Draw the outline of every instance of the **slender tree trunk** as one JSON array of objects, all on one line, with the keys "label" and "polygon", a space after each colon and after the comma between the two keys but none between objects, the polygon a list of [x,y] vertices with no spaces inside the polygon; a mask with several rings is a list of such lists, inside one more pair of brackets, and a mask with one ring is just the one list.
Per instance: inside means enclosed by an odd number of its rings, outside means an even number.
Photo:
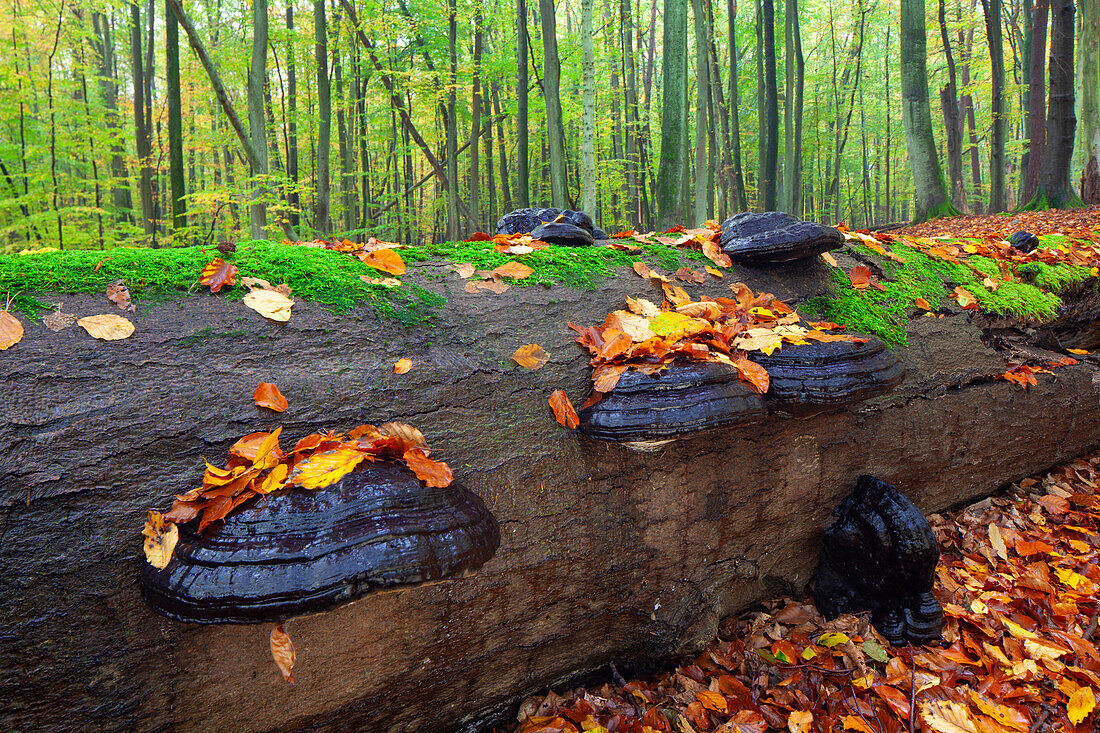
[{"label": "slender tree trunk", "polygon": [[483,21],[481,0],[475,0],[474,8],[475,10],[472,89],[471,100],[471,125],[469,161],[467,227],[470,232],[481,231],[480,190],[480,165],[478,140],[482,125],[481,65],[483,40]]},{"label": "slender tree trunk", "polygon": [[778,96],[776,72],[775,45],[774,0],[763,0],[765,87],[765,111],[764,130],[766,138],[765,155],[761,185],[763,192],[763,208],[770,211],[777,209],[778,171],[778,144],[779,136],[778,113]]},{"label": "slender tree trunk", "polygon": [[593,27],[593,0],[581,0],[582,75],[582,127],[580,205],[581,209],[590,215],[596,215],[595,134],[595,69]]},{"label": "slender tree trunk", "polygon": [[708,114],[710,85],[709,73],[707,29],[708,23],[703,0],[692,0],[692,11],[694,23],[696,54],[695,64],[696,84],[695,153],[694,208],[693,226],[701,226],[707,219],[708,195],[712,188],[708,183],[708,172],[711,168],[707,164]]},{"label": "slender tree trunk", "polygon": [[682,185],[688,160],[688,152],[684,143],[687,127],[685,98],[687,45],[687,0],[664,0],[663,99],[661,117],[661,152],[657,175],[656,196],[658,212],[657,228],[664,229],[683,224],[687,218],[682,193]]},{"label": "slender tree trunk", "polygon": [[448,16],[448,34],[449,64],[447,84],[447,117],[445,121],[446,149],[447,221],[447,238],[450,242],[459,240],[458,190],[456,99],[457,69],[457,13],[456,0],[448,0],[447,8]]},{"label": "slender tree trunk", "polygon": [[100,93],[107,111],[106,120],[111,136],[111,159],[110,163],[113,213],[116,221],[131,221],[132,202],[130,189],[126,182],[127,172],[123,157],[122,132],[117,107],[118,86],[114,44],[113,31],[109,17],[94,11],[92,16],[95,33],[97,53],[100,62],[99,69]]},{"label": "slender tree trunk", "polygon": [[293,0],[287,0],[285,15],[288,33],[287,56],[287,91],[288,95],[287,144],[287,174],[290,181],[287,199],[290,226],[297,234],[300,221],[300,206],[297,119],[297,89],[295,47],[294,4]]},{"label": "slender tree trunk", "polygon": [[493,118],[491,100],[493,95],[487,82],[482,99],[482,104],[485,110],[484,118],[484,128],[482,132],[483,149],[482,156],[485,160],[486,170],[485,181],[489,199],[487,209],[485,213],[485,231],[490,231],[496,222],[498,213],[498,196],[494,178],[495,172],[493,141]]},{"label": "slender tree trunk", "polygon": [[938,0],[938,18],[948,71],[948,84],[940,90],[940,98],[946,131],[946,140],[949,176],[953,204],[960,210],[966,210],[966,199],[962,176],[962,122],[959,110],[958,92],[956,68],[947,25],[945,0]]},{"label": "slender tree trunk", "polygon": [[543,42],[544,67],[543,72],[543,94],[546,105],[546,119],[549,154],[551,201],[555,208],[569,208],[563,116],[560,98],[560,61],[558,52],[554,0],[539,0]]},{"label": "slender tree trunk", "polygon": [[1050,85],[1047,124],[1047,140],[1037,194],[1039,207],[1066,208],[1080,204],[1080,200],[1074,192],[1070,182],[1070,169],[1076,129],[1074,79],[1074,18],[1076,9],[1073,0],[1054,0],[1052,7],[1049,75]]},{"label": "slender tree trunk", "polygon": [[729,116],[730,121],[731,151],[733,170],[734,193],[731,203],[737,211],[747,210],[748,202],[742,165],[739,103],[739,76],[740,58],[737,45],[736,34],[737,0],[727,0],[728,37],[730,46]]},{"label": "slender tree trunk", "polygon": [[504,116],[501,111],[501,106],[499,98],[499,85],[494,81],[493,90],[493,97],[494,113],[496,117],[498,150],[501,199],[501,212],[508,212],[512,210],[514,205],[510,193],[508,169],[503,122]]},{"label": "slender tree trunk", "polygon": [[[972,95],[968,92],[960,97],[960,116],[964,117],[968,128],[971,175],[973,189],[970,195],[970,209],[972,213],[979,213],[983,210],[980,201],[982,194],[982,176],[978,143],[975,108]],[[961,60],[960,76],[962,88],[969,89],[971,83],[970,72],[970,61],[972,57],[973,39],[973,29],[969,29],[964,39],[963,32],[959,30],[959,40]]]},{"label": "slender tree trunk", "polygon": [[784,175],[781,208],[795,216],[801,216],[801,134],[803,110],[804,60],[802,52],[797,0],[785,0],[785,76],[784,155]]},{"label": "slender tree trunk", "polygon": [[182,115],[180,89],[178,23],[166,6],[165,12],[166,66],[167,81],[169,157],[172,221],[173,229],[177,232],[187,227],[186,201],[185,196],[182,126]]},{"label": "slender tree trunk", "polygon": [[153,232],[154,222],[151,157],[151,147],[145,114],[145,94],[146,86],[141,45],[141,25],[140,10],[136,2],[130,4],[131,14],[131,60],[133,95],[133,109],[135,128],[135,147],[140,167],[139,187],[142,211],[142,226],[147,235]]},{"label": "slender tree trunk", "polygon": [[891,26],[887,26],[886,33],[885,50],[883,66],[884,70],[886,106],[885,145],[885,198],[886,221],[893,220],[892,209],[891,175],[892,145],[891,127],[892,111],[892,102],[890,86],[890,42]]},{"label": "slender tree trunk", "polygon": [[1083,170],[1081,181],[1081,196],[1088,204],[1100,204],[1100,174],[1097,167],[1100,162],[1100,0],[1079,0],[1079,42],[1078,55],[1079,61],[1077,77],[1081,92],[1078,102],[1079,115],[1075,148],[1075,170]]},{"label": "slender tree trunk", "polygon": [[526,0],[517,0],[517,26],[518,30],[517,53],[517,115],[516,119],[517,131],[517,150],[516,155],[517,179],[517,205],[522,208],[530,207],[529,139],[528,134],[528,36]]},{"label": "slender tree trunk", "polygon": [[1005,78],[1001,7],[1000,0],[982,0],[990,57],[992,89],[991,109],[992,119],[992,128],[990,154],[990,197],[989,212],[999,212],[1005,209],[1005,140],[1007,129],[1005,102]]},{"label": "slender tree trunk", "polygon": [[765,202],[766,188],[765,184],[766,174],[767,125],[765,66],[764,13],[762,0],[755,0],[756,10],[755,19],[756,41],[756,92],[757,114],[757,164],[755,169],[757,194],[757,209],[766,209]]},{"label": "slender tree trunk", "polygon": [[1036,0],[1031,21],[1031,42],[1029,62],[1029,97],[1028,122],[1029,134],[1027,170],[1021,174],[1026,178],[1020,202],[1026,204],[1032,200],[1038,187],[1046,143],[1046,89],[1045,85],[1047,36],[1049,4],[1048,0]]},{"label": "slender tree trunk", "polygon": [[903,98],[903,120],[910,167],[913,175],[916,197],[915,220],[920,221],[955,212],[949,202],[933,136],[929,103],[926,56],[925,8],[923,0],[900,0],[901,22],[901,67]]},{"label": "slender tree trunk", "polygon": [[322,235],[330,234],[330,160],[331,138],[331,89],[327,66],[328,46],[325,0],[314,0],[315,54],[317,69],[316,80],[318,107],[318,127],[317,138],[314,225]]},{"label": "slender tree trunk", "polygon": [[267,193],[265,179],[268,173],[268,152],[263,90],[266,73],[266,61],[268,41],[268,0],[252,0],[253,22],[253,42],[248,84],[249,124],[252,147],[255,158],[251,173],[253,177],[260,177],[260,181],[254,182],[253,202],[250,207],[251,236],[255,239],[266,238],[267,211],[264,199]]},{"label": "slender tree trunk", "polygon": [[344,73],[340,43],[340,14],[334,8],[333,17],[333,25],[336,30],[332,45],[332,66],[336,92],[337,143],[340,172],[339,184],[341,207],[341,226],[346,232],[354,229],[356,220],[354,208],[353,193],[351,152]]}]

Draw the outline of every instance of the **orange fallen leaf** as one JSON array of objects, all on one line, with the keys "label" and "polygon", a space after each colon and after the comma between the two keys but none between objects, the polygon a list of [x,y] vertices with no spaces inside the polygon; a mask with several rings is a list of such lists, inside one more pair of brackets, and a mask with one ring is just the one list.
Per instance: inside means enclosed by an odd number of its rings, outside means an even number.
[{"label": "orange fallen leaf", "polygon": [[284,412],[288,406],[288,401],[280,392],[275,384],[271,383],[260,383],[257,387],[254,393],[254,402],[257,406],[271,409],[277,412]]},{"label": "orange fallen leaf", "polygon": [[0,311],[0,350],[4,350],[20,342],[24,334],[24,329],[19,320],[7,311]]},{"label": "orange fallen leaf", "polygon": [[143,548],[146,560],[158,570],[162,570],[168,565],[178,540],[178,528],[176,524],[165,520],[164,515],[155,511],[149,511],[147,520],[143,529],[142,533],[145,538]]},{"label": "orange fallen leaf", "polygon": [[406,264],[397,252],[392,249],[384,248],[358,254],[358,257],[364,264],[392,275],[399,276],[405,273],[406,269]]},{"label": "orange fallen leaf", "polygon": [[435,461],[427,457],[422,449],[414,448],[403,453],[403,459],[406,464],[416,475],[419,479],[423,481],[430,487],[447,487],[453,479],[453,473],[446,463]]},{"label": "orange fallen leaf", "polygon": [[411,370],[412,366],[411,360],[407,358],[400,358],[393,366],[393,373],[400,375],[406,373]]},{"label": "orange fallen leaf", "polygon": [[822,260],[832,267],[839,267],[839,264],[831,253],[827,252],[823,252],[820,256]]},{"label": "orange fallen leaf", "polygon": [[270,649],[274,660],[284,679],[288,682],[294,684],[293,669],[296,659],[294,645],[288,634],[284,631],[283,624],[279,624],[272,629],[269,640]]},{"label": "orange fallen leaf", "polygon": [[341,447],[315,454],[298,463],[288,477],[287,484],[294,484],[306,489],[319,489],[331,485],[356,468],[360,462],[371,457],[370,455],[354,448]]},{"label": "orange fallen leaf", "polygon": [[537,344],[528,344],[518,348],[512,355],[513,360],[525,368],[532,370],[537,370],[547,363],[550,355]]},{"label": "orange fallen leaf", "polygon": [[549,404],[559,424],[569,429],[576,429],[579,425],[579,418],[569,399],[563,390],[556,390],[551,395],[549,399]]},{"label": "orange fallen leaf", "polygon": [[923,298],[915,298],[915,305],[920,308],[926,311],[930,311],[932,310],[931,306],[927,300]]},{"label": "orange fallen leaf", "polygon": [[651,270],[647,264],[641,261],[634,261],[632,267],[635,272],[641,277],[646,278],[650,277]]},{"label": "orange fallen leaf", "polygon": [[709,690],[700,690],[696,695],[696,699],[704,708],[721,713],[725,713],[728,709],[728,705],[724,695],[720,693]]},{"label": "orange fallen leaf", "polygon": [[962,309],[978,309],[978,303],[975,297],[968,291],[960,286],[955,286],[953,295]]},{"label": "orange fallen leaf", "polygon": [[217,293],[223,287],[235,285],[238,270],[236,266],[216,257],[201,270],[199,281],[201,284],[209,286],[211,293]]},{"label": "orange fallen leaf", "polygon": [[759,394],[767,393],[770,383],[769,373],[763,367],[748,359],[742,358],[737,360],[734,364],[738,371],[741,379],[751,384]]},{"label": "orange fallen leaf", "polygon": [[852,267],[849,274],[850,281],[853,287],[857,289],[865,289],[869,287],[871,282],[871,271],[866,265],[857,265]]},{"label": "orange fallen leaf", "polygon": [[510,277],[518,280],[527,278],[533,273],[533,269],[522,263],[511,261],[494,269],[491,273],[504,277]]},{"label": "orange fallen leaf", "polygon": [[131,302],[131,297],[128,289],[124,283],[124,279],[120,279],[107,285],[107,295],[108,299],[115,303],[120,310],[134,312],[135,309]]},{"label": "orange fallen leaf", "polygon": [[1089,355],[1094,353],[1088,350],[1084,349],[1067,348],[1067,352],[1079,355]]}]

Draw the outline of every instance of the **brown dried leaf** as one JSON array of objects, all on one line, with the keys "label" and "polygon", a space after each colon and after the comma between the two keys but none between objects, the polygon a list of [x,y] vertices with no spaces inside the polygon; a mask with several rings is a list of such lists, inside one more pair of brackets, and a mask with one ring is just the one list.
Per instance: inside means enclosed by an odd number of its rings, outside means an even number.
[{"label": "brown dried leaf", "polygon": [[102,314],[79,319],[76,323],[95,338],[108,341],[125,339],[134,333],[134,326],[128,319],[112,314]]},{"label": "brown dried leaf", "polygon": [[275,384],[271,383],[260,383],[257,387],[254,393],[254,404],[260,407],[265,407],[273,410],[277,412],[284,412],[288,406],[288,401],[280,392]]},{"label": "brown dried leaf", "polygon": [[215,257],[212,261],[205,266],[201,272],[199,280],[201,284],[209,286],[211,292],[216,293],[223,287],[235,285],[238,269],[235,265],[226,262],[219,258]]},{"label": "brown dried leaf", "polygon": [[296,659],[294,646],[288,634],[284,631],[283,624],[279,624],[272,629],[269,640],[270,649],[273,658],[284,679],[288,682],[294,684],[293,669]]},{"label": "brown dried leaf", "polygon": [[651,269],[645,262],[639,261],[635,261],[632,266],[633,270],[642,278],[648,278],[651,274]]},{"label": "brown dried leaf", "polygon": [[501,277],[510,277],[519,280],[527,278],[533,273],[533,269],[522,263],[511,261],[492,270],[492,273]]},{"label": "brown dried leaf", "polygon": [[63,312],[63,303],[56,303],[55,309],[43,317],[43,325],[48,329],[55,332],[65,329],[73,325],[76,321],[76,315]]},{"label": "brown dried leaf", "polygon": [[0,311],[0,350],[5,350],[18,343],[22,338],[24,334],[24,329],[20,321],[7,311]]},{"label": "brown dried leaf", "polygon": [[403,459],[406,464],[417,476],[421,480],[425,482],[427,486],[440,488],[448,486],[453,479],[453,473],[446,463],[435,461],[427,457],[421,449],[415,448],[403,453]]},{"label": "brown dried leaf", "polygon": [[135,309],[131,302],[131,297],[128,289],[124,283],[124,278],[111,283],[107,287],[107,295],[108,299],[115,303],[120,310],[134,312]]},{"label": "brown dried leaf", "polygon": [[576,429],[579,425],[579,418],[576,412],[564,391],[560,390],[555,390],[551,395],[549,399],[549,404],[559,424],[569,429]]},{"label": "brown dried leaf", "polygon": [[473,275],[476,268],[474,264],[470,263],[457,263],[453,266],[455,272],[463,279],[467,279]]},{"label": "brown dried leaf", "polygon": [[537,344],[528,344],[518,348],[512,355],[513,360],[526,369],[535,370],[539,369],[548,362],[550,355]]},{"label": "brown dried leaf", "polygon": [[405,273],[406,269],[406,264],[397,252],[392,249],[384,248],[358,254],[358,257],[364,264],[392,275],[399,276]]},{"label": "brown dried leaf", "polygon": [[242,302],[248,307],[268,319],[279,322],[285,322],[289,320],[292,307],[295,301],[277,290],[267,290],[256,288],[242,298]]},{"label": "brown dried leaf", "polygon": [[854,289],[865,289],[869,287],[871,282],[871,271],[866,265],[857,265],[852,267],[849,274],[850,281]]}]

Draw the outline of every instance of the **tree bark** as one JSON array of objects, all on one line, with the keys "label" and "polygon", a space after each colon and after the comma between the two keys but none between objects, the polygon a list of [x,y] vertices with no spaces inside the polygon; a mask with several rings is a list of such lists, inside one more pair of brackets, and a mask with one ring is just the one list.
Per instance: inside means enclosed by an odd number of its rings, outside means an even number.
[{"label": "tree bark", "polygon": [[315,184],[314,226],[323,235],[330,233],[330,165],[331,143],[331,89],[328,71],[328,50],[325,0],[314,0],[315,49],[318,120]]},{"label": "tree bark", "polygon": [[517,14],[516,19],[518,31],[517,50],[517,115],[516,119],[517,135],[516,167],[517,171],[517,201],[520,208],[530,207],[529,141],[528,133],[528,36],[526,0],[517,0]]},{"label": "tree bark", "polygon": [[178,23],[166,5],[165,12],[166,66],[168,109],[169,162],[173,235],[187,227],[186,197],[186,187],[184,181],[184,170],[180,84]]},{"label": "tree bark", "polygon": [[297,89],[295,47],[294,0],[287,0],[285,15],[288,33],[287,54],[287,89],[288,97],[287,134],[287,173],[290,183],[287,196],[289,225],[297,235],[300,221],[300,205],[297,121]]},{"label": "tree bark", "polygon": [[[973,187],[970,198],[970,207],[971,213],[981,213],[983,207],[980,202],[982,195],[982,176],[979,149],[979,142],[977,133],[975,108],[972,95],[968,92],[962,96],[960,100],[961,114],[965,119],[968,130],[971,176]],[[970,71],[970,61],[972,57],[973,37],[973,28],[971,28],[964,38],[962,30],[959,31],[959,38],[961,58],[961,68],[960,72],[962,87],[967,90],[971,84]]]},{"label": "tree bark", "polygon": [[482,131],[482,109],[483,103],[481,87],[481,69],[483,38],[483,21],[481,0],[475,0],[474,37],[471,106],[471,123],[468,183],[467,187],[468,193],[467,228],[469,232],[481,231],[480,190],[480,168],[478,139]]},{"label": "tree bark", "polygon": [[785,0],[784,24],[785,32],[785,65],[784,166],[783,186],[780,208],[795,216],[801,217],[801,173],[804,66],[798,14],[798,0]]},{"label": "tree bark", "polygon": [[1082,170],[1081,187],[1081,196],[1085,203],[1100,204],[1100,181],[1095,177],[1100,155],[1100,0],[1079,0],[1078,64],[1077,77],[1080,93],[1078,100],[1078,115],[1074,160],[1074,170]]},{"label": "tree bark", "polygon": [[1051,6],[1052,13],[1049,76],[1050,80],[1046,143],[1037,193],[1038,207],[1065,208],[1081,204],[1074,192],[1070,180],[1070,172],[1076,125],[1074,109],[1074,18],[1076,9],[1072,0],[1054,0]]},{"label": "tree bark", "polygon": [[456,0],[447,0],[448,22],[448,38],[449,60],[447,87],[447,116],[445,122],[446,150],[447,162],[446,169],[447,209],[447,240],[457,242],[460,238],[459,229],[458,192],[456,97],[457,75],[457,13]]},{"label": "tree bark", "polygon": [[122,133],[117,104],[118,82],[114,44],[114,35],[110,17],[98,12],[93,12],[92,17],[96,48],[100,63],[99,68],[100,93],[107,112],[107,124],[111,134],[111,158],[110,167],[112,182],[112,204],[116,221],[132,221],[132,201],[130,187],[126,182],[127,172],[123,156]]},{"label": "tree bark", "polygon": [[1005,141],[1007,130],[1007,123],[1005,105],[1005,77],[1001,5],[1000,0],[982,0],[987,39],[990,52],[992,128],[990,150],[990,203],[987,212],[1002,212],[1005,207]]},{"label": "tree bark", "polygon": [[741,153],[739,103],[739,77],[740,57],[736,37],[737,0],[727,0],[728,37],[730,46],[729,116],[730,120],[731,148],[735,194],[732,202],[737,211],[748,210],[748,199],[745,187]]},{"label": "tree bark", "polygon": [[556,208],[569,208],[563,116],[560,98],[560,62],[557,43],[556,22],[556,13],[553,0],[539,0],[539,4],[543,41],[543,94],[546,106],[546,119],[549,156],[551,205]]},{"label": "tree bark", "polygon": [[683,224],[687,219],[682,193],[682,185],[688,162],[688,152],[684,143],[687,126],[685,97],[687,45],[687,0],[664,0],[663,97],[661,115],[661,150],[655,195],[658,209],[657,229],[664,229]]},{"label": "tree bark", "polygon": [[708,183],[707,146],[709,123],[708,111],[710,86],[709,69],[709,47],[707,33],[708,20],[704,5],[704,0],[691,0],[695,35],[696,57],[695,61],[696,89],[695,144],[694,214],[692,222],[693,226],[700,227],[707,219],[708,195],[712,188]]},{"label": "tree bark", "polygon": [[580,209],[593,216],[596,214],[596,171],[595,148],[595,75],[593,17],[593,0],[581,0],[582,77],[582,119]]},{"label": "tree bark", "polygon": [[266,77],[266,61],[268,41],[268,0],[252,0],[253,28],[253,41],[248,86],[249,124],[252,150],[255,159],[252,166],[252,176],[260,180],[254,181],[253,202],[250,206],[251,237],[255,239],[266,239],[267,205],[264,199],[267,194],[266,177],[268,173],[268,152],[263,88]]},{"label": "tree bark", "polygon": [[916,201],[914,221],[921,221],[955,212],[949,203],[932,130],[927,81],[925,14],[924,0],[900,0],[901,22],[900,44],[901,50],[901,79],[903,99],[903,121],[910,167],[914,181]]},{"label": "tree bark", "polygon": [[145,97],[146,87],[143,60],[141,49],[141,25],[140,10],[136,2],[130,3],[131,19],[130,31],[131,39],[131,64],[133,91],[133,110],[135,129],[135,147],[140,168],[139,187],[142,211],[142,227],[147,236],[152,234],[154,225],[151,156],[151,144],[144,111],[146,106]]},{"label": "tree bark", "polygon": [[949,35],[946,17],[945,0],[938,0],[938,15],[940,31],[946,59],[948,74],[948,84],[940,90],[941,105],[946,131],[946,141],[951,196],[954,206],[961,211],[966,211],[966,198],[962,170],[962,121],[960,113],[956,68]]},{"label": "tree bark", "polygon": [[[982,331],[963,316],[908,321],[910,347],[898,352],[910,374],[892,394],[852,409],[794,421],[774,414],[757,426],[690,437],[653,453],[635,453],[561,429],[546,410],[547,395],[560,387],[578,405],[591,388],[588,360],[563,324],[596,324],[638,289],[629,270],[591,291],[533,287],[510,290],[512,307],[486,309],[485,296],[467,295],[458,279],[435,280],[436,262],[410,263],[408,276],[449,299],[429,330],[379,320],[367,305],[341,315],[300,300],[287,324],[275,324],[225,298],[192,297],[139,309],[132,338],[107,344],[35,327],[0,362],[0,595],[8,616],[0,647],[11,664],[0,665],[0,722],[5,730],[98,731],[162,730],[197,731],[345,730],[440,733],[512,721],[523,696],[574,685],[581,674],[605,673],[609,661],[627,676],[660,659],[691,654],[716,635],[719,619],[779,593],[800,593],[811,579],[829,513],[866,472],[897,485],[926,513],[967,502],[1096,447],[1100,430],[1100,373],[1085,360],[1023,391],[993,376],[1005,372],[1005,359],[982,343]],[[271,660],[268,637],[274,624],[201,626],[168,621],[147,608],[135,579],[142,559],[140,530],[148,509],[162,509],[201,481],[204,457],[218,465],[238,436],[283,425],[284,446],[309,433],[389,420],[413,421],[461,483],[482,497],[501,524],[502,546],[479,572],[465,577],[369,594],[352,604],[292,620],[284,627],[297,645],[296,686],[285,683]],[[831,270],[820,263],[776,275],[735,266],[726,280],[700,286],[699,295],[721,296],[731,278],[792,302],[830,288]],[[555,354],[555,361],[536,373],[509,367],[500,360],[515,349],[517,333]],[[251,394],[261,381],[276,382],[293,407],[276,419],[257,413]],[[64,298],[68,310],[96,313],[103,295],[43,293],[42,302]],[[390,354],[406,354],[417,366],[406,375],[394,376]],[[44,379],[64,365],[65,379]]]}]

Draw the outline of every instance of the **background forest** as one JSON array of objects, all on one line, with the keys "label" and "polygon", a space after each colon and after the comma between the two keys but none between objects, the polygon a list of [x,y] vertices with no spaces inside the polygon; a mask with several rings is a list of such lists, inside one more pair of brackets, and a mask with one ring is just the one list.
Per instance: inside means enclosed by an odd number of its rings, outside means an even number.
[{"label": "background forest", "polygon": [[[823,222],[867,226],[950,212],[1008,211],[1027,204],[1068,204],[1097,195],[1083,173],[1100,146],[1100,0],[1004,0],[835,0],[757,0],[752,4],[715,0],[484,0],[316,0],[269,7],[268,0],[177,0],[126,5],[113,0],[3,0],[0,22],[0,227],[8,250],[34,246],[73,248],[200,243],[224,237],[374,236],[407,243],[462,238],[475,231],[493,231],[497,218],[514,207],[551,204],[585,209],[608,231],[698,224],[747,208],[777,208]],[[931,140],[921,132],[921,86],[931,115]]]}]

